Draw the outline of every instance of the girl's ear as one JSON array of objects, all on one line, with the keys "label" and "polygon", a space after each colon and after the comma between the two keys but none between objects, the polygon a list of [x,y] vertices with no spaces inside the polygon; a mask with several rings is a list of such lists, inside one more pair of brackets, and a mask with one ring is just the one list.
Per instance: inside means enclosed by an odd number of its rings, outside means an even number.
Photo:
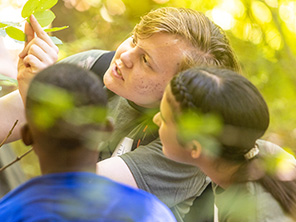
[{"label": "girl's ear", "polygon": [[198,141],[194,140],[192,141],[191,141],[189,145],[190,147],[191,153],[191,157],[194,159],[196,159],[200,157],[201,152],[202,148],[200,143]]},{"label": "girl's ear", "polygon": [[21,136],[24,143],[24,144],[28,146],[33,144],[33,138],[30,130],[28,124],[24,124],[26,125],[22,126],[21,131]]}]

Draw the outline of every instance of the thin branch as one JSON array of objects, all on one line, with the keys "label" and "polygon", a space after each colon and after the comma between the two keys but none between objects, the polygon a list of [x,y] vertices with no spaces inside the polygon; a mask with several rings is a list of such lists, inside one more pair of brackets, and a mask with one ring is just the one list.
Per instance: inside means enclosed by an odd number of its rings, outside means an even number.
[{"label": "thin branch", "polygon": [[14,129],[18,122],[18,120],[16,120],[13,126],[4,140],[1,142],[0,147],[1,148],[3,144],[5,144],[7,140],[12,133]]},{"label": "thin branch", "polygon": [[10,166],[19,161],[25,156],[30,153],[33,149],[34,148],[30,148],[29,150],[20,156],[16,157],[16,159],[8,164],[4,166],[0,169],[0,173]]}]

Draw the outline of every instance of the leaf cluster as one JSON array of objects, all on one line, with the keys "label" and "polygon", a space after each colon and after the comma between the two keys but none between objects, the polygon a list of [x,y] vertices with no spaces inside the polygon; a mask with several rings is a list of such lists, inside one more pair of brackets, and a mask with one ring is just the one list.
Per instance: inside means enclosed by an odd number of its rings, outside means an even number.
[{"label": "leaf cluster", "polygon": [[[28,0],[24,6],[21,12],[21,16],[25,19],[21,22],[9,22],[1,21],[0,24],[0,36],[5,36],[7,35],[13,39],[22,42],[26,40],[26,36],[24,32],[17,27],[21,27],[21,23],[27,20],[30,24],[30,15],[34,15],[37,20],[41,26],[41,27],[45,27],[51,24],[52,22],[56,17],[54,13],[50,10],[53,6],[57,4],[58,0]],[[49,29],[44,29],[45,32],[53,32],[62,30],[66,28],[68,28],[68,26],[65,26],[61,27],[56,27]],[[57,44],[62,44],[61,40],[55,37],[51,37],[54,43]]]}]

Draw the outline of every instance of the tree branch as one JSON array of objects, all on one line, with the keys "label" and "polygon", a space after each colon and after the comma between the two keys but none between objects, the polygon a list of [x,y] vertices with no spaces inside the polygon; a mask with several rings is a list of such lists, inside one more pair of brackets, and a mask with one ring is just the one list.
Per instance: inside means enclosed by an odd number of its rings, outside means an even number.
[{"label": "tree branch", "polygon": [[4,143],[5,145],[5,143],[9,137],[12,133],[14,129],[18,122],[18,120],[16,120],[13,126],[4,140],[1,142],[0,147],[1,148]]},{"label": "tree branch", "polygon": [[4,166],[0,169],[0,173],[10,166],[19,161],[25,156],[30,153],[33,149],[34,148],[30,148],[29,150],[20,156],[16,157],[16,159],[8,164]]}]

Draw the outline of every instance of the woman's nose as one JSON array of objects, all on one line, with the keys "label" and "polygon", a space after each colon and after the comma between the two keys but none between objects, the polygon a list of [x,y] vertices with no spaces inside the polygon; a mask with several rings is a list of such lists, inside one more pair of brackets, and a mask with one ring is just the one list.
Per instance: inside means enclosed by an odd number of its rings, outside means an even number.
[{"label": "woman's nose", "polygon": [[132,53],[132,49],[130,50],[126,50],[128,51],[124,52],[120,55],[120,59],[127,68],[132,68],[133,66]]}]

